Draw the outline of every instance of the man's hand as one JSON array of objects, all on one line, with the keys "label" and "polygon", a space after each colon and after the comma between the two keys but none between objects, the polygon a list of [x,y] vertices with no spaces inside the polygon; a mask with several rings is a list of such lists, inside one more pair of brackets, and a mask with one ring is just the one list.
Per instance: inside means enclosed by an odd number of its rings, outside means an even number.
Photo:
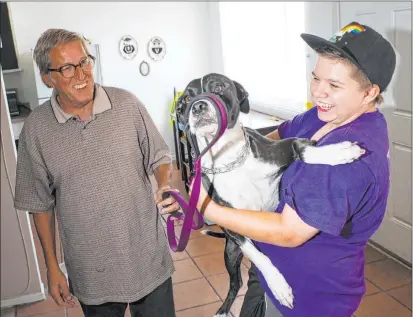
[{"label": "man's hand", "polygon": [[175,189],[171,189],[170,186],[164,186],[157,189],[155,196],[156,194],[155,200],[156,203],[159,207],[161,214],[165,214],[170,213],[174,211],[178,211],[180,208],[179,204],[176,201],[173,196],[170,195],[168,198],[164,199],[162,198],[162,194],[168,191],[174,190],[173,191],[179,192],[179,191]]},{"label": "man's hand", "polygon": [[52,271],[48,270],[47,278],[48,277],[49,292],[55,301],[58,306],[71,308],[75,306],[75,302],[74,297],[70,294],[67,280],[63,272],[58,268]]}]

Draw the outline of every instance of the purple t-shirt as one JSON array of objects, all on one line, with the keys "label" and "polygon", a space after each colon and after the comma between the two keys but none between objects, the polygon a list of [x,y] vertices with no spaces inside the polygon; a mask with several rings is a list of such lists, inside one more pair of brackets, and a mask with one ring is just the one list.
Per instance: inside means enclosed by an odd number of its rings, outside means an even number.
[{"label": "purple t-shirt", "polygon": [[[364,250],[367,242],[380,225],[384,216],[389,188],[389,144],[386,121],[380,111],[364,114],[352,122],[336,129],[326,135],[318,141],[317,146],[347,141],[356,142],[368,152],[359,160],[350,164],[334,166],[305,164],[301,161],[295,161],[283,174],[280,190],[280,203],[276,211],[281,213],[286,202],[295,210],[303,221],[320,230],[319,234],[297,248],[285,248],[259,242],[255,242],[258,248],[267,255],[284,276],[291,287],[295,297],[293,310],[283,306],[274,298],[260,272],[258,272],[262,284],[266,292],[284,317],[350,317],[357,308],[365,291],[364,272]],[[316,107],[279,126],[278,131],[282,138],[296,137],[311,138],[325,123],[318,119]]]}]

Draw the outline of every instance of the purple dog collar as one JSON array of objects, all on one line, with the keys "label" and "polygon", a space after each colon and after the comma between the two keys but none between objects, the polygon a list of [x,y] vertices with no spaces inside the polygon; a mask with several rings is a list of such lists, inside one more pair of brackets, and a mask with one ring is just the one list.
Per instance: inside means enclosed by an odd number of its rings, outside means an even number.
[{"label": "purple dog collar", "polygon": [[183,223],[179,241],[177,242],[176,238],[174,222],[173,220],[174,216],[169,215],[167,222],[167,234],[170,247],[174,252],[180,252],[186,249],[192,229],[200,229],[204,224],[202,215],[196,208],[200,193],[200,189],[202,176],[201,171],[201,158],[217,141],[221,137],[225,131],[227,126],[227,114],[225,105],[220,98],[212,94],[206,93],[198,96],[190,105],[190,108],[196,102],[203,100],[208,100],[214,107],[217,112],[218,126],[218,132],[211,142],[199,155],[194,163],[195,179],[192,188],[189,204],[186,201],[179,193],[172,191],[168,191],[168,194],[174,197],[180,206],[184,213],[184,214],[177,219],[183,219]]}]

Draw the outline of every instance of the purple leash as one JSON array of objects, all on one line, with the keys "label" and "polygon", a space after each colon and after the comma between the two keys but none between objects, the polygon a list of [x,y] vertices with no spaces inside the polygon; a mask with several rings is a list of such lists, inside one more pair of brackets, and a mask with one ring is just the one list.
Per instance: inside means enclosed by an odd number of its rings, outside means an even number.
[{"label": "purple leash", "polygon": [[[180,252],[186,249],[192,229],[199,229],[204,225],[203,217],[196,207],[199,198],[202,175],[201,170],[201,158],[217,141],[221,137],[225,131],[227,126],[227,114],[224,102],[218,96],[208,93],[204,93],[195,98],[189,106],[189,109],[197,102],[205,100],[212,104],[217,112],[218,126],[218,133],[203,151],[199,155],[194,163],[195,179],[192,188],[189,204],[186,201],[180,194],[174,191],[170,191],[164,192],[173,196],[180,206],[184,213],[183,215],[179,216],[169,215],[167,222],[167,232],[170,248],[175,252]],[[183,219],[183,223],[179,241],[176,240],[175,229],[173,218]]]}]

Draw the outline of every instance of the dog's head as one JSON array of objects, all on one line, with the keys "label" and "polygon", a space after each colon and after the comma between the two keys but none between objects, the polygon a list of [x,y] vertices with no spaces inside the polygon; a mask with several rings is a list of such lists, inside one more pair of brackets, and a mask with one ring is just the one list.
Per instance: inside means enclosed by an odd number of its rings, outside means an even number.
[{"label": "dog's head", "polygon": [[193,102],[194,98],[203,93],[211,93],[219,96],[225,105],[227,115],[227,128],[233,128],[238,119],[240,112],[249,113],[249,107],[248,94],[241,84],[234,81],[223,75],[213,73],[191,81],[187,86],[184,92],[178,100],[176,109],[178,113],[184,116],[185,124],[189,123],[191,132],[200,136],[208,134],[213,135],[218,131],[218,125],[217,114],[214,106],[207,101],[202,99]]}]

